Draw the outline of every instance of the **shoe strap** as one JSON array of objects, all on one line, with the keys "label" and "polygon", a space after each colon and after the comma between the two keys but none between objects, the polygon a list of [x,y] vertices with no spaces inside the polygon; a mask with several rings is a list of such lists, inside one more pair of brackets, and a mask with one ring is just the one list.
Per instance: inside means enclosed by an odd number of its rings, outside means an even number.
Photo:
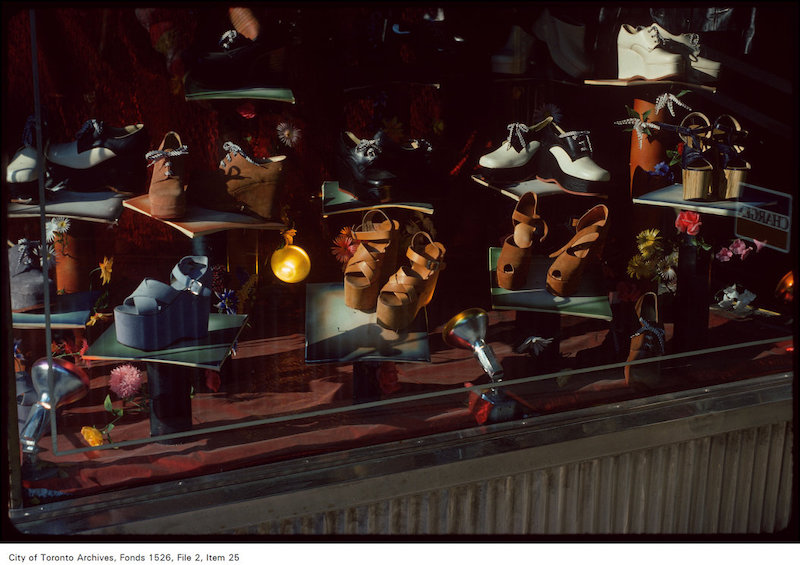
[{"label": "shoe strap", "polygon": [[575,250],[576,249],[588,248],[597,242],[600,238],[601,227],[594,224],[583,229],[578,233],[565,245],[560,249],[550,254],[549,257],[554,258],[566,252],[571,249]]},{"label": "shoe strap", "polygon": [[225,161],[231,162],[233,157],[237,154],[252,164],[259,166],[257,162],[248,156],[242,148],[233,142],[227,141],[223,143],[223,150],[227,153],[220,162],[219,168],[225,168]]},{"label": "shoe strap", "polygon": [[172,270],[171,277],[171,286],[177,290],[181,291],[186,290],[197,296],[211,296],[211,289],[204,284],[201,279],[206,279],[208,272],[208,257],[204,256],[186,256],[179,261]]},{"label": "shoe strap", "polygon": [[639,321],[641,326],[635,333],[631,335],[631,339],[641,335],[648,335],[655,337],[658,344],[658,349],[655,353],[658,355],[662,355],[665,351],[665,330],[647,320],[643,317],[639,317]]},{"label": "shoe strap", "polygon": [[[420,231],[414,234],[412,241],[406,252],[407,258],[414,264],[421,265],[430,272],[434,272],[443,268],[443,264],[441,260],[444,253],[444,249],[441,243],[434,242],[427,232]],[[416,251],[415,247],[419,248],[415,243],[419,234],[428,239],[429,244],[423,244],[420,252]],[[426,253],[427,248],[432,245],[438,252],[435,258]]]},{"label": "shoe strap", "polygon": [[134,307],[136,315],[146,315],[155,313],[159,311],[170,304],[180,293],[176,288],[151,278],[144,278],[131,295],[126,298],[124,302],[125,305]]},{"label": "shoe strap", "polygon": [[348,262],[345,271],[345,275],[359,273],[363,275],[369,280],[373,278],[385,253],[383,252],[386,246],[377,247],[373,244],[367,243],[360,243],[354,254]]},{"label": "shoe strap", "polygon": [[392,293],[403,303],[412,303],[416,301],[420,295],[417,287],[424,284],[425,280],[411,269],[403,266],[398,272],[391,276],[389,280],[381,289],[381,293]]}]

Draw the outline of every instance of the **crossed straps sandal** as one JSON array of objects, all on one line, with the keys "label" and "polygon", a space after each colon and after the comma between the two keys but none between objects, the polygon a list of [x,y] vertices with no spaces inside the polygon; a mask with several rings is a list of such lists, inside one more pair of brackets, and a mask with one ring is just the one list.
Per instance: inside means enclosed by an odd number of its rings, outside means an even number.
[{"label": "crossed straps sandal", "polygon": [[443,244],[434,241],[427,232],[420,231],[414,234],[406,253],[411,265],[401,267],[381,289],[377,303],[377,322],[384,327],[396,331],[402,330],[411,325],[420,310],[431,301],[439,274],[445,266],[442,260],[446,250]]},{"label": "crossed straps sandal", "polygon": [[181,339],[201,339],[207,336],[211,304],[211,272],[208,266],[208,258],[204,256],[188,256],[181,259],[172,270],[170,285],[146,277],[125,301],[114,309],[115,326],[117,341],[126,346],[148,351],[163,349]]},{"label": "crossed straps sandal", "polygon": [[395,267],[399,234],[399,221],[390,219],[381,209],[374,209],[365,213],[362,219],[362,224],[354,229],[354,235],[360,243],[356,251],[345,266],[344,283],[345,306],[363,311],[370,311],[375,308],[379,290],[387,278],[387,273],[391,273]]},{"label": "crossed straps sandal", "polygon": [[548,233],[547,223],[537,213],[537,195],[533,192],[528,192],[521,197],[512,215],[513,233],[506,238],[499,256],[496,269],[498,285],[507,290],[518,290],[525,284],[535,243],[544,241]]},{"label": "crossed straps sandal", "polygon": [[566,245],[549,256],[554,260],[547,272],[546,288],[552,294],[562,297],[567,297],[575,294],[579,287],[582,275],[588,263],[600,259],[605,242],[608,225],[608,209],[604,204],[599,204],[586,212],[576,223],[576,233]]},{"label": "crossed straps sandal", "polygon": [[716,192],[720,199],[735,199],[739,197],[741,189],[741,184],[745,182],[747,174],[751,168],[750,163],[744,159],[742,155],[744,148],[742,144],[748,133],[741,126],[738,120],[731,115],[725,114],[720,116],[715,120],[711,134],[711,142],[718,158],[718,173],[716,177],[717,185]]},{"label": "crossed straps sandal", "polygon": [[712,130],[711,124],[707,116],[700,112],[691,112],[684,117],[679,126],[657,122],[660,129],[676,132],[684,143],[684,147],[681,160],[683,191],[683,198],[687,200],[699,199],[706,200],[711,196],[714,176],[713,157],[708,141]]}]

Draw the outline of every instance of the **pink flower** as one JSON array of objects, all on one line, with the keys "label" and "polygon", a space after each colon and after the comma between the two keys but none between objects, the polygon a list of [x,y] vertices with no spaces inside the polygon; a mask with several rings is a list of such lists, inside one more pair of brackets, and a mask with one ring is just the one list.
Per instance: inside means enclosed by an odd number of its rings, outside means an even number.
[{"label": "pink flower", "polygon": [[702,223],[700,220],[700,214],[693,211],[681,211],[675,221],[675,225],[679,232],[683,232],[693,236],[698,234]]},{"label": "pink flower", "polygon": [[721,262],[725,262],[729,261],[733,255],[732,251],[726,247],[722,247],[716,255],[716,259]]},{"label": "pink flower", "polygon": [[143,379],[142,372],[131,364],[126,364],[114,368],[111,372],[109,383],[109,388],[120,398],[125,399],[130,398],[137,394],[141,389]]},{"label": "pink flower", "polygon": [[761,241],[754,239],[753,242],[755,244],[756,248],[756,252],[760,252],[762,248],[763,248],[766,242],[767,241]]},{"label": "pink flower", "polygon": [[737,255],[741,255],[746,252],[749,248],[742,240],[737,238],[730,244],[729,248],[732,253]]}]

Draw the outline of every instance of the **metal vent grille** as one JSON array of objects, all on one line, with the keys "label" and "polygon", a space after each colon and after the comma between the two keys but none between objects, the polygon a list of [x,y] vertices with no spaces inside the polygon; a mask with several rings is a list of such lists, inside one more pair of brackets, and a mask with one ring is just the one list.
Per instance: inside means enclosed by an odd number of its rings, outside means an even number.
[{"label": "metal vent grille", "polygon": [[789,525],[792,481],[792,434],[789,422],[734,431],[693,440],[557,466],[430,491],[242,528],[227,533],[266,535],[341,535],[578,534],[670,534],[773,533]]}]

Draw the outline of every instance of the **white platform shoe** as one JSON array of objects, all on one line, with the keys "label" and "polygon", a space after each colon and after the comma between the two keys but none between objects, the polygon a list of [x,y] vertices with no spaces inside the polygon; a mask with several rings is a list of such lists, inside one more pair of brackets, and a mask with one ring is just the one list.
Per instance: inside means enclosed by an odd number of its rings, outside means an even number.
[{"label": "white platform shoe", "polygon": [[682,73],[684,66],[683,56],[663,49],[658,30],[653,26],[637,29],[630,25],[624,23],[620,29],[617,40],[618,58],[618,78],[623,79],[639,78],[654,80],[678,76]]},{"label": "white platform shoe", "polygon": [[489,180],[498,180],[510,182],[526,180],[534,175],[535,156],[541,145],[541,131],[552,122],[552,117],[548,117],[536,124],[530,126],[520,123],[513,123],[506,126],[509,132],[508,136],[498,148],[480,158],[478,163],[482,174]]}]

